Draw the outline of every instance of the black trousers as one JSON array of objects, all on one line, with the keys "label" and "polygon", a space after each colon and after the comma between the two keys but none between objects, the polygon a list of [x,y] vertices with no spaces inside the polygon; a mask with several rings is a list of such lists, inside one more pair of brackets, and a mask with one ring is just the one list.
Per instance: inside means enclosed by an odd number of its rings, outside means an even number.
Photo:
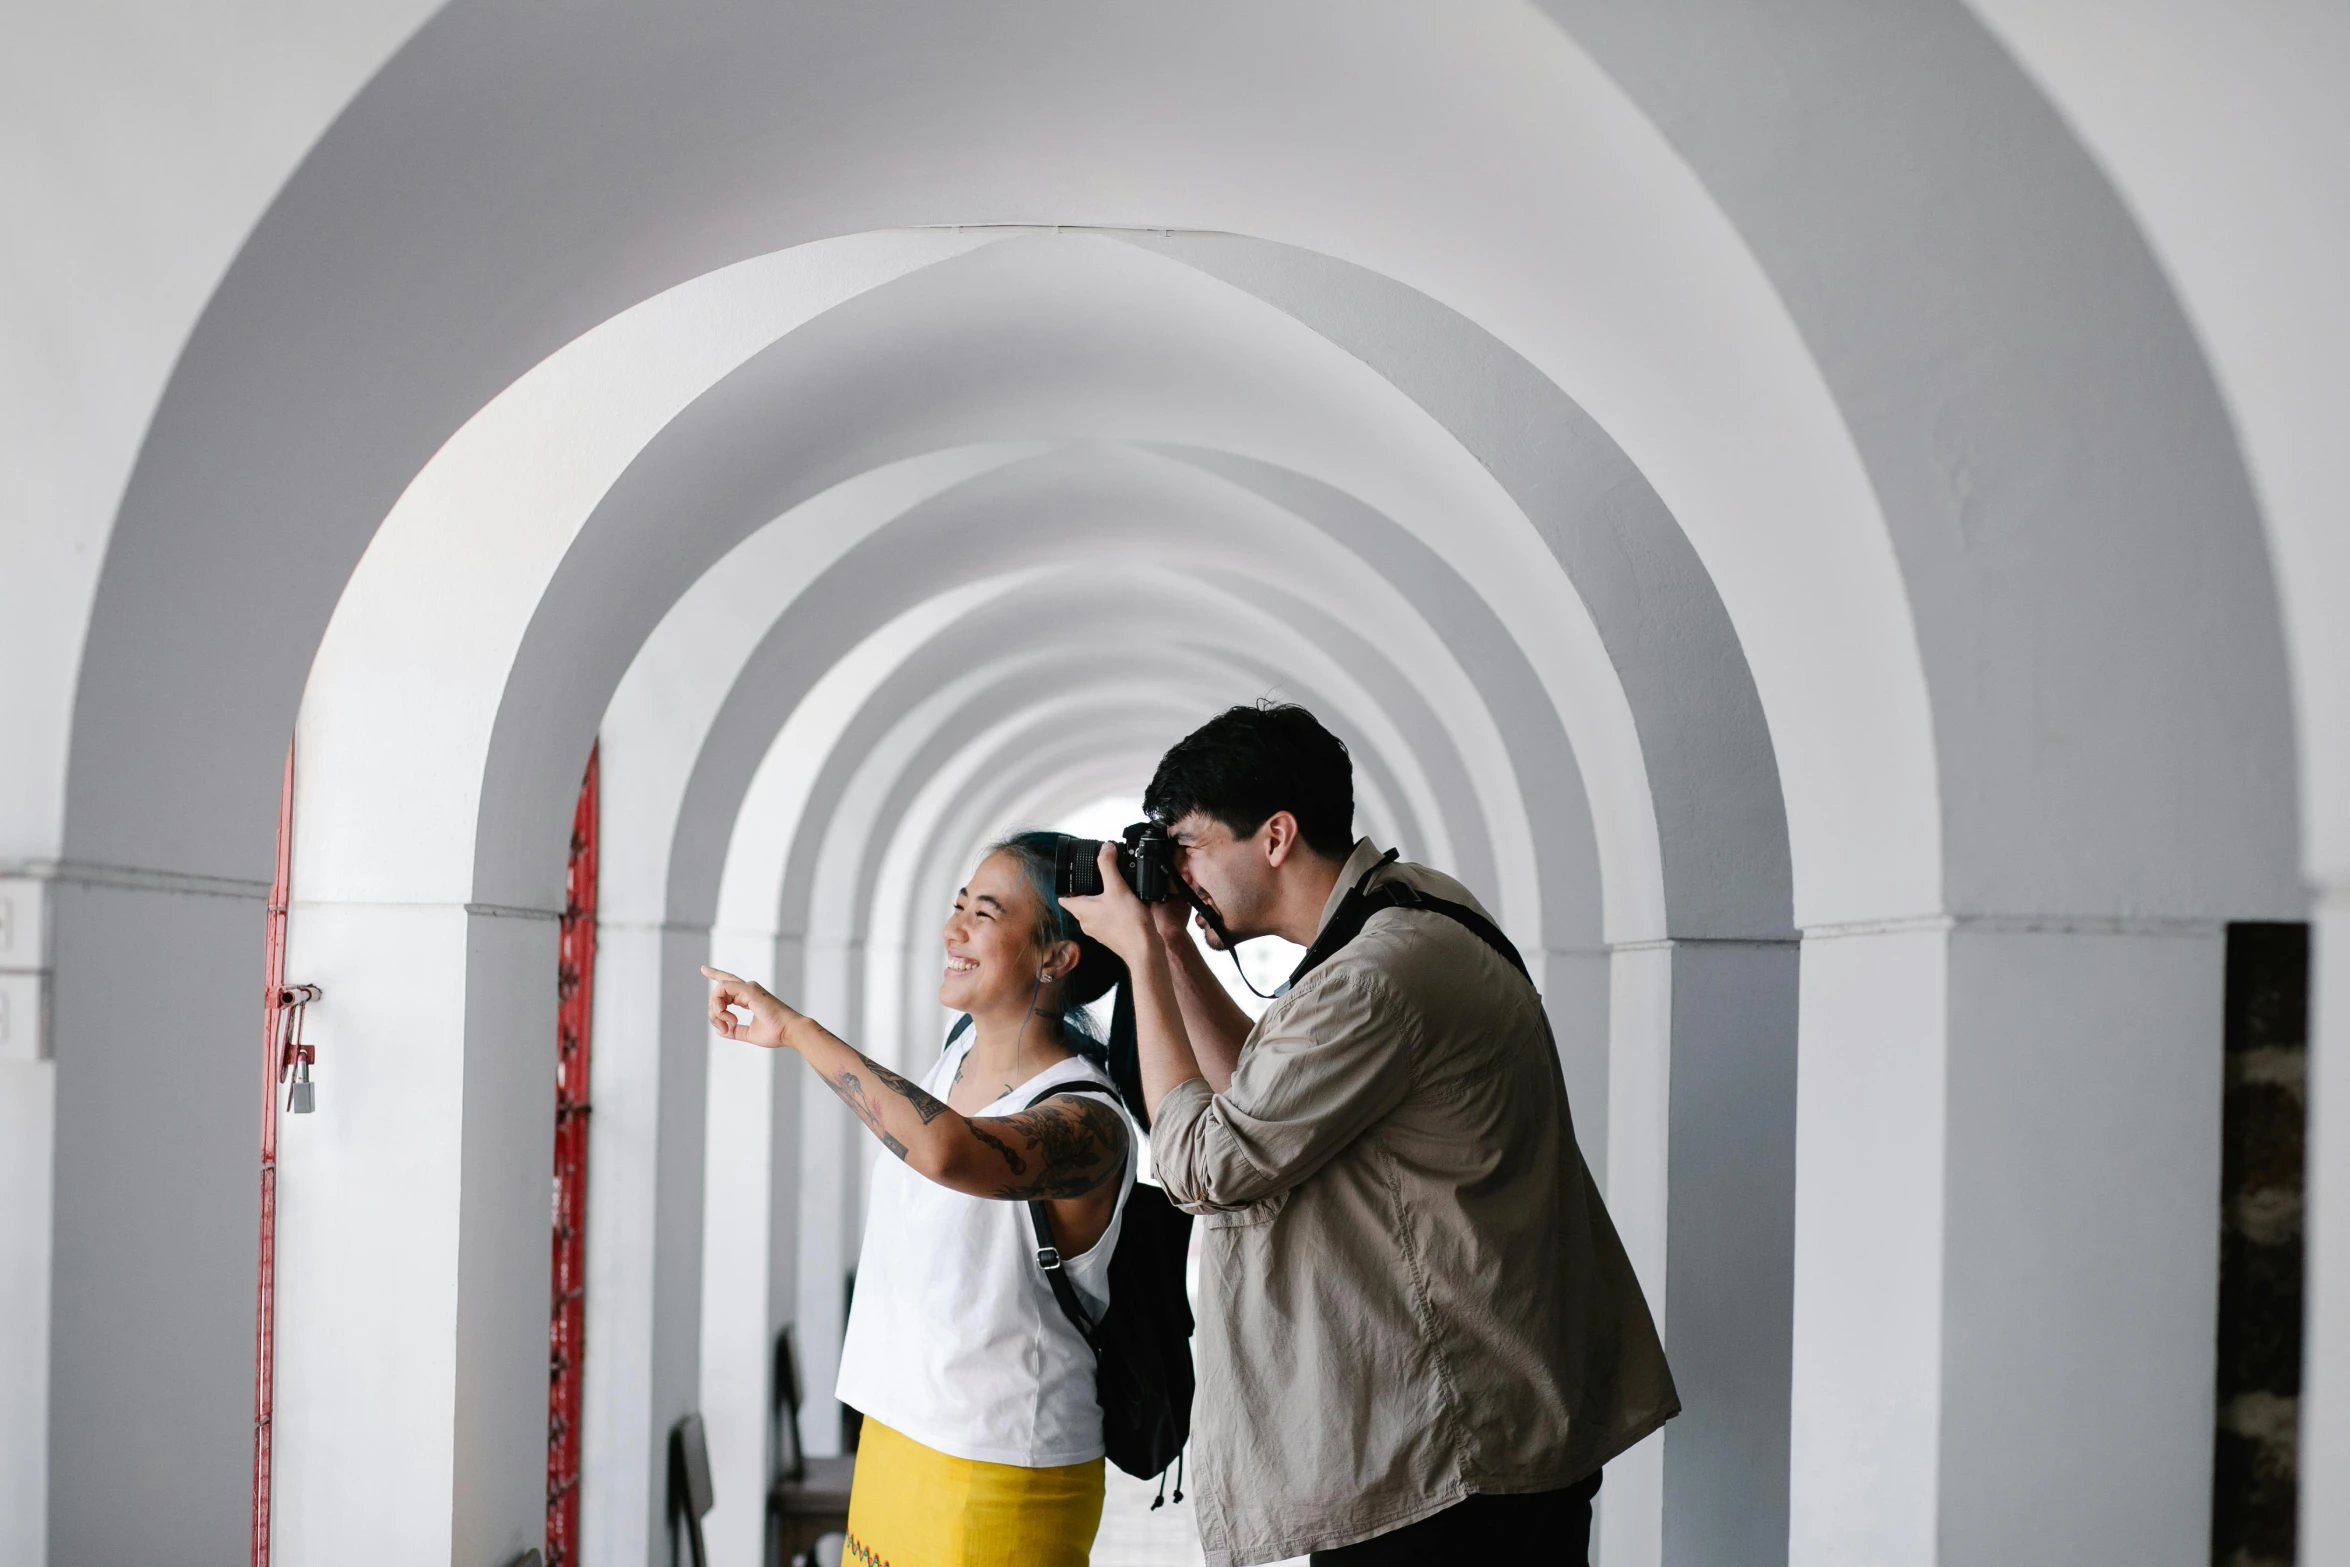
[{"label": "black trousers", "polygon": [[1521,1495],[1475,1495],[1433,1516],[1363,1542],[1310,1554],[1313,1567],[1435,1567],[1482,1562],[1587,1565],[1593,1502],[1602,1480],[1596,1473],[1561,1490]]}]

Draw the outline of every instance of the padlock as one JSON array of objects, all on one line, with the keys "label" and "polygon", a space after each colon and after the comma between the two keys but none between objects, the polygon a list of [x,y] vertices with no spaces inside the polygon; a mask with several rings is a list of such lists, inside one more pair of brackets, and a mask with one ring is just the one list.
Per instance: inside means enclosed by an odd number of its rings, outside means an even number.
[{"label": "padlock", "polygon": [[310,1073],[310,1063],[306,1060],[298,1060],[293,1073],[287,1106],[290,1114],[309,1114],[314,1112],[314,1088]]}]

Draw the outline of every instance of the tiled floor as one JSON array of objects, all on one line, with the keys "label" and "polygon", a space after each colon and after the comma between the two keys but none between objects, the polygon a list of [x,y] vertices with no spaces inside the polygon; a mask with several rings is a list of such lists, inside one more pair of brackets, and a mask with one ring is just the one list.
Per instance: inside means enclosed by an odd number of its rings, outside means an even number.
[{"label": "tiled floor", "polygon": [[1193,1509],[1188,1498],[1179,1504],[1172,1501],[1153,1511],[1151,1503],[1158,1494],[1157,1482],[1138,1480],[1107,1464],[1104,1512],[1092,1555],[1093,1567],[1200,1567],[1202,1561]]},{"label": "tiled floor", "polygon": [[[1172,1500],[1154,1511],[1151,1504],[1159,1492],[1156,1481],[1139,1481],[1107,1464],[1104,1513],[1091,1558],[1093,1567],[1199,1567],[1202,1562],[1194,1513],[1188,1498],[1179,1505]],[[1298,1558],[1277,1567],[1306,1567],[1306,1558]]]}]

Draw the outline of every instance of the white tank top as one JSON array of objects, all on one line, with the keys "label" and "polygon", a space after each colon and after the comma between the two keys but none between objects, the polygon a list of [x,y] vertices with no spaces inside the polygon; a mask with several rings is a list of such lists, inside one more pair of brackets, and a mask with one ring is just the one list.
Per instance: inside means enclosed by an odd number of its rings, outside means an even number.
[{"label": "white tank top", "polygon": [[[930,1181],[893,1158],[874,1165],[867,1220],[837,1383],[839,1400],[922,1444],[956,1457],[1026,1467],[1052,1467],[1102,1457],[1104,1449],[1094,1355],[1062,1311],[1040,1266],[1027,1203],[967,1196]],[[1109,1304],[1108,1269],[1135,1177],[1135,1128],[1128,1122],[1129,1153],[1110,1227],[1084,1255],[1064,1260],[1065,1272],[1095,1321]],[[976,1113],[982,1117],[1016,1113],[1046,1089],[1060,1083],[1099,1085],[1115,1104],[1106,1074],[1081,1056],[1056,1063]],[[940,1100],[974,1040],[968,1031],[943,1053],[922,1086]]]}]

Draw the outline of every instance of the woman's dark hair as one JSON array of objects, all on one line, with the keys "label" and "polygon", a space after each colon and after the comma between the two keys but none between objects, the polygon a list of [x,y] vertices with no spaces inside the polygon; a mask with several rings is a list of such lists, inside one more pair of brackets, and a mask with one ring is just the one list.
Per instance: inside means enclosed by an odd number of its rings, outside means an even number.
[{"label": "woman's dark hair", "polygon": [[1064,983],[1058,1022],[1063,1042],[1100,1063],[1106,1063],[1106,1042],[1096,1036],[1083,1006],[1106,994],[1127,976],[1123,961],[1080,928],[1074,918],[1060,905],[1055,887],[1057,851],[1066,834],[1032,831],[1013,834],[989,846],[987,853],[1011,856],[1020,865],[1040,910],[1034,938],[1041,949],[1066,940],[1077,944],[1080,956]]},{"label": "woman's dark hair", "polygon": [[1238,837],[1252,837],[1274,813],[1285,809],[1294,816],[1306,845],[1325,857],[1344,859],[1354,846],[1351,762],[1346,746],[1307,710],[1295,705],[1262,703],[1229,708],[1166,751],[1143,798],[1146,814],[1169,826],[1196,809],[1223,824]]}]

